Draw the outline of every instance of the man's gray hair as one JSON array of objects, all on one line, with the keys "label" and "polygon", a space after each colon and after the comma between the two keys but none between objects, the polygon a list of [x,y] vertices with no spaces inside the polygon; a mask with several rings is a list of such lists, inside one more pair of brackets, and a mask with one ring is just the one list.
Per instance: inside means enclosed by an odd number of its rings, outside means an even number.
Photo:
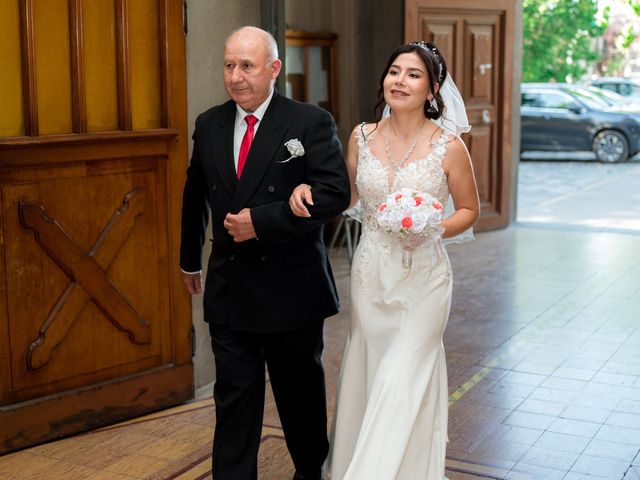
[{"label": "man's gray hair", "polygon": [[264,46],[267,53],[268,59],[268,63],[270,64],[278,58],[278,48],[277,43],[275,39],[271,33],[267,31],[257,27],[251,26],[244,26],[237,29],[230,34],[227,38],[227,42],[231,37],[240,32],[248,30],[261,33],[263,35],[265,42]]},{"label": "man's gray hair", "polygon": [[264,31],[267,35],[267,44],[266,46],[268,54],[269,62],[270,63],[277,59],[279,55],[277,43],[275,39],[271,33]]}]

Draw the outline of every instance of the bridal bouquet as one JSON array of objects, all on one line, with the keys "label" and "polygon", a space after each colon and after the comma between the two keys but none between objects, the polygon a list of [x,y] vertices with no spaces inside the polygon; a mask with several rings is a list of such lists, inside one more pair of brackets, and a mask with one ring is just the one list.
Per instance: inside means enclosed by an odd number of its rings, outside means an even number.
[{"label": "bridal bouquet", "polygon": [[422,239],[429,236],[440,236],[442,232],[441,223],[444,211],[442,204],[434,197],[428,193],[416,191],[408,188],[404,188],[387,196],[384,202],[379,205],[377,213],[377,220],[379,227],[390,234],[398,236],[403,246],[403,255],[402,259],[403,267],[407,268],[411,267],[412,252]]}]

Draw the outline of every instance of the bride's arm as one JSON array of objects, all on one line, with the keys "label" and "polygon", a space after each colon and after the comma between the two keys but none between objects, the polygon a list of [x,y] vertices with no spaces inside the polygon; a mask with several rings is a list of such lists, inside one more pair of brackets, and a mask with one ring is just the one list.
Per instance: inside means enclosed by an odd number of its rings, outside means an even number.
[{"label": "bride's arm", "polygon": [[[349,208],[353,207],[358,200],[358,195],[355,183],[358,153],[358,132],[361,127],[358,125],[353,130],[348,141],[347,148],[346,162],[349,175],[351,192],[351,198]],[[290,197],[289,204],[292,211],[297,217],[310,217],[306,204],[313,205],[312,187],[307,184],[300,184],[295,188]]]},{"label": "bride's arm", "polygon": [[351,199],[349,204],[349,208],[353,207],[358,201],[359,197],[355,183],[357,172],[357,164],[359,147],[358,142],[359,131],[362,127],[358,125],[352,130],[347,147],[346,163],[350,181],[351,195]]},{"label": "bride's arm", "polygon": [[480,207],[478,193],[471,160],[469,153],[463,141],[459,138],[455,138],[447,148],[447,153],[443,162],[443,167],[447,176],[449,190],[455,206],[455,212],[449,217],[443,220],[441,226],[445,228],[444,238],[453,237],[467,230],[475,224],[480,214]]}]

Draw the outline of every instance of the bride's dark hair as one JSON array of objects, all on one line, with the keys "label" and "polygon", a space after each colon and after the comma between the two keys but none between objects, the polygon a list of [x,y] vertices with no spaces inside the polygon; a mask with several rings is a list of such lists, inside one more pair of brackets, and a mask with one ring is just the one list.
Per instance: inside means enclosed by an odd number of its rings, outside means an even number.
[{"label": "bride's dark hair", "polygon": [[[441,87],[447,74],[447,67],[445,61],[440,52],[433,43],[420,41],[422,42],[413,42],[399,46],[391,54],[387,64],[380,78],[379,87],[377,94],[377,102],[374,108],[374,116],[377,122],[380,121],[385,104],[384,95],[384,81],[392,64],[399,55],[409,53],[416,53],[422,60],[425,66],[429,81],[431,92],[435,92],[436,83]],[[441,117],[444,109],[444,102],[439,91],[433,95],[437,105],[437,109],[434,109],[429,101],[425,102],[424,107],[424,114],[426,118],[433,119],[437,119]]]}]

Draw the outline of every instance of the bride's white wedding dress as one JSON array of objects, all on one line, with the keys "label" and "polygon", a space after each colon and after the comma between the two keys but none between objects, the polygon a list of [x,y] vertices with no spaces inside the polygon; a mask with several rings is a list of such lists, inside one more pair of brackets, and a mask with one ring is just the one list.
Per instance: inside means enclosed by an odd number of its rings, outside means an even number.
[{"label": "bride's white wedding dress", "polygon": [[444,479],[448,401],[446,365],[442,338],[450,308],[452,280],[449,261],[439,242],[425,242],[413,251],[411,267],[404,268],[402,262],[402,246],[397,238],[379,229],[376,220],[376,209],[388,194],[404,187],[430,193],[445,206],[449,198],[447,179],[442,167],[448,141],[454,137],[443,135],[435,142],[428,158],[409,162],[397,172],[370,153],[364,125],[360,130],[356,185],[362,206],[362,236],[353,260],[351,282],[351,325],[343,357],[333,426],[331,448],[327,464],[332,480],[440,480]]}]

